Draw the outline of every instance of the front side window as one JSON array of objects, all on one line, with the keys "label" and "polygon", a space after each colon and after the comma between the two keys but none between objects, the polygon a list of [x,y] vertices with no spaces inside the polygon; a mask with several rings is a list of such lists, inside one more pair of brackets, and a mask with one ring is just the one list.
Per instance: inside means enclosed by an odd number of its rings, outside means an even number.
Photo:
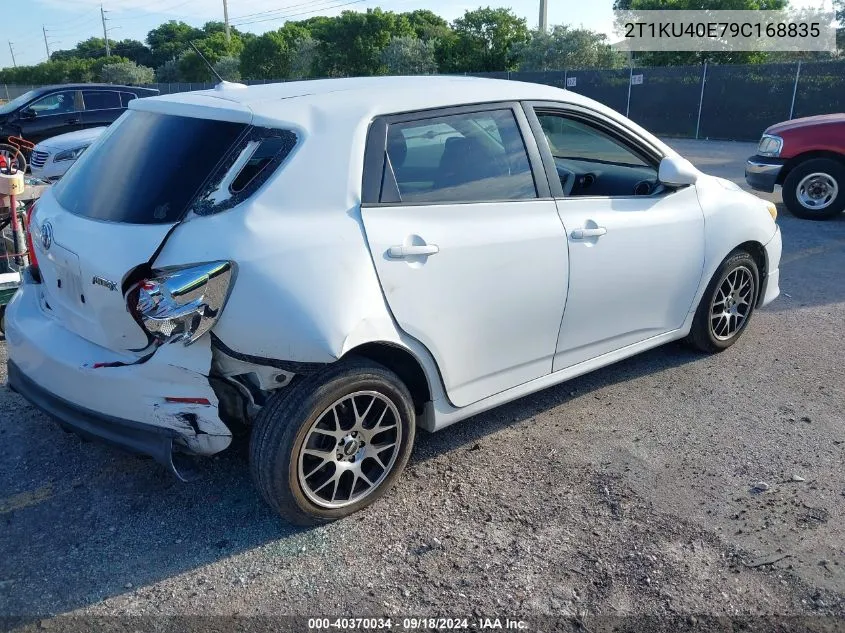
[{"label": "front side window", "polygon": [[30,105],[28,109],[34,113],[37,117],[70,113],[72,113],[76,110],[74,101],[75,91],[63,91],[48,95],[36,101]]},{"label": "front side window", "polygon": [[565,196],[621,196],[650,195],[658,191],[657,167],[635,149],[606,131],[585,121],[558,114],[538,113],[538,118],[549,146]]},{"label": "front side window", "polygon": [[452,203],[514,200],[536,198],[537,193],[526,149],[513,112],[508,109],[442,116],[409,122],[391,124],[388,129],[387,150],[393,180],[386,189],[395,193],[387,199],[383,188],[382,201],[417,203]]},{"label": "front side window", "polygon": [[103,91],[87,90],[82,93],[86,111],[94,110],[117,109],[121,108],[121,99],[119,93],[112,91]]}]

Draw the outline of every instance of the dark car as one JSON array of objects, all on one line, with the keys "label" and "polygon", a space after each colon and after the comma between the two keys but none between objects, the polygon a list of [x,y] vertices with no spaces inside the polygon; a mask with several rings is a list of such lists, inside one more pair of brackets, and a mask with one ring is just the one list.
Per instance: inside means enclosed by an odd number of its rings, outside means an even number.
[{"label": "dark car", "polygon": [[37,143],[47,138],[87,128],[108,125],[117,119],[126,109],[130,100],[160,94],[157,89],[105,84],[66,84],[36,88],[0,106],[0,143],[10,136],[20,136],[29,141]]},{"label": "dark car", "polygon": [[804,219],[823,220],[838,216],[845,208],[845,113],[839,113],[795,119],[776,124],[766,129],[760,141],[756,155],[749,158],[746,164],[746,180],[752,188],[771,193],[776,185],[782,185],[783,202],[793,215]]}]

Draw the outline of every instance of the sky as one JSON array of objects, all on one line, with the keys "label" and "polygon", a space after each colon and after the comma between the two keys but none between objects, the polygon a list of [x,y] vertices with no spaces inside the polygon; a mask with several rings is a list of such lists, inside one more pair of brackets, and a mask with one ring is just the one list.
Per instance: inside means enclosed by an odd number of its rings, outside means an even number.
[{"label": "sky", "polygon": [[[47,57],[42,27],[46,28],[49,51],[71,48],[79,41],[95,36],[103,37],[103,27],[100,15],[100,0],[25,0],[8,3],[5,9],[3,37],[0,41],[0,67],[13,66],[7,39],[11,41],[17,65],[29,65],[44,61]],[[317,15],[336,15],[345,10],[363,10],[374,7],[401,12],[427,8],[450,21],[460,16],[467,10],[489,5],[510,7],[517,15],[526,18],[530,28],[537,28],[539,15],[539,0],[477,0],[473,2],[440,0],[345,0],[228,0],[230,22],[241,30],[259,33],[278,28],[288,19],[298,20]],[[199,27],[208,20],[223,20],[223,0],[103,0],[110,38],[119,40],[129,38],[143,41],[150,30],[166,20],[181,20]],[[589,28],[610,34],[612,21],[612,0],[581,2],[574,0],[549,0],[549,24],[567,24]],[[271,14],[261,13],[269,10],[277,10]],[[239,21],[252,23],[238,25]]]},{"label": "sky", "polygon": [[[103,37],[103,27],[100,12],[100,0],[20,0],[8,2],[4,10],[3,40],[0,44],[0,67],[12,67],[11,43],[17,65],[31,65],[47,60],[43,28],[50,51],[72,48],[78,42],[93,36]],[[473,1],[427,0],[228,0],[230,22],[241,30],[261,33],[278,28],[287,20],[300,20],[316,15],[336,15],[345,10],[364,10],[371,6],[401,12],[427,8],[450,21],[479,6],[510,7],[517,15],[526,18],[529,28],[537,28],[539,15],[539,0],[479,0]],[[223,0],[102,0],[110,38],[119,40],[129,38],[143,41],[151,29],[168,20],[181,20],[198,27],[210,20],[223,20]],[[587,28],[604,33],[612,38],[612,0],[548,0],[549,25],[560,24]],[[792,0],[791,6],[818,6],[824,1],[829,7],[829,0]]]}]

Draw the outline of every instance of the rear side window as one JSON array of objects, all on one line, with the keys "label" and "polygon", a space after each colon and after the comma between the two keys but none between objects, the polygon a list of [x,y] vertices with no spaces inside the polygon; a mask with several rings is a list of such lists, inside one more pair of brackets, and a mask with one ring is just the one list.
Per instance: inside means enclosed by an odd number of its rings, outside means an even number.
[{"label": "rear side window", "polygon": [[381,202],[444,203],[500,201],[536,198],[537,193],[525,145],[512,111],[503,109],[452,115],[389,125],[387,140],[387,153],[395,184],[386,175]]},{"label": "rear side window", "polygon": [[87,90],[83,92],[83,99],[86,110],[94,110],[117,109],[122,107],[119,93],[112,91],[97,91]]},{"label": "rear side window", "polygon": [[136,99],[138,97],[132,93],[122,92],[120,94],[122,107],[127,108],[129,101]]},{"label": "rear side window", "polygon": [[80,216],[106,221],[141,224],[173,223],[180,220],[189,206],[248,127],[243,124],[129,110],[68,170],[54,188],[56,199],[68,211]]}]

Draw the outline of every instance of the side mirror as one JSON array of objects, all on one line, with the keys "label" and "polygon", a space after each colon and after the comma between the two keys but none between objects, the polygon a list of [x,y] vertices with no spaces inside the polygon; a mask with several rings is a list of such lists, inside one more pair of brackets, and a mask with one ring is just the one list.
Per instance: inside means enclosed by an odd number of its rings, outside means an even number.
[{"label": "side mirror", "polygon": [[25,108],[20,111],[20,118],[24,120],[30,120],[36,118],[36,113],[29,108]]},{"label": "side mirror", "polygon": [[698,170],[687,160],[677,156],[667,156],[661,160],[659,165],[658,180],[663,184],[669,186],[682,186],[694,184],[697,181],[699,174]]}]

